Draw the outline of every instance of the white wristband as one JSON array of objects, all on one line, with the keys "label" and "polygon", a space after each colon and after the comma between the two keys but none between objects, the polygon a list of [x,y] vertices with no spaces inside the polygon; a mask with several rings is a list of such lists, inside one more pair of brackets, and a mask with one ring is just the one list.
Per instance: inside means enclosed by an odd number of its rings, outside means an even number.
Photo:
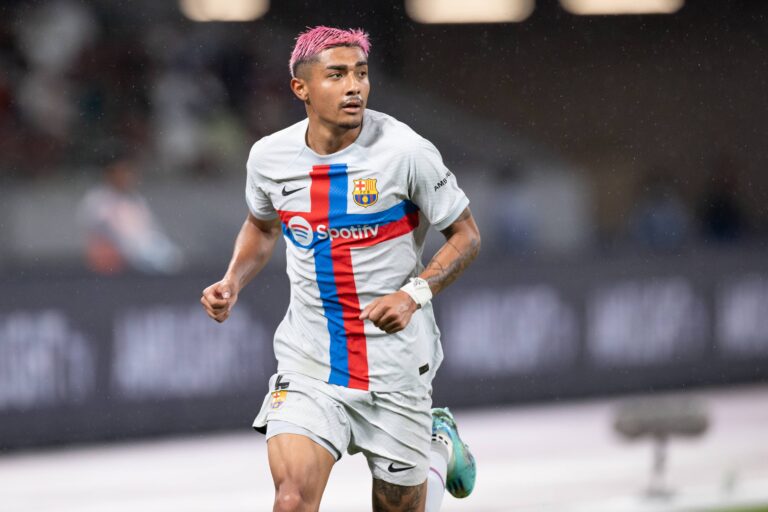
[{"label": "white wristband", "polygon": [[407,283],[399,289],[406,293],[421,307],[422,307],[431,301],[433,295],[427,281],[421,278],[415,277],[410,279],[408,283]]}]

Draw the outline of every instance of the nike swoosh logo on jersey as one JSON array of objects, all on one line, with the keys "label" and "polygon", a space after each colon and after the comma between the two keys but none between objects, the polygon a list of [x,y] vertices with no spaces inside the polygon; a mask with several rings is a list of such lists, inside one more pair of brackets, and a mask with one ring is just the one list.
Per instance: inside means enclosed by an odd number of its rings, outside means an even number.
[{"label": "nike swoosh logo on jersey", "polygon": [[293,190],[286,190],[286,189],[285,185],[282,190],[282,194],[283,196],[287,196],[304,189],[305,187],[298,188]]},{"label": "nike swoosh logo on jersey", "polygon": [[394,466],[392,462],[388,467],[388,471],[392,473],[400,472],[403,471],[412,469],[416,466],[409,466],[397,468],[395,467]]}]

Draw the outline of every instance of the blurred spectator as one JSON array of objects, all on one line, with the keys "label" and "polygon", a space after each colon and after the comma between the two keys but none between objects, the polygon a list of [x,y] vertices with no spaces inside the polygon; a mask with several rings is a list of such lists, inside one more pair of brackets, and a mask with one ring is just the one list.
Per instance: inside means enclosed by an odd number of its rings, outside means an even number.
[{"label": "blurred spectator", "polygon": [[590,190],[582,177],[556,165],[550,164],[539,167],[530,164],[526,167],[509,167],[500,173],[490,192],[490,196],[476,201],[486,203],[476,207],[479,211],[486,207],[492,209],[491,218],[496,228],[493,242],[503,251],[534,254],[539,251],[554,254],[572,254],[582,250],[591,243],[594,230],[594,226],[590,208]]},{"label": "blurred spectator", "polygon": [[50,2],[42,3],[36,6],[24,16],[23,23],[16,24],[19,46],[32,68],[56,75],[65,75],[78,57],[83,48],[94,40],[97,32],[97,25],[88,3],[69,0],[57,0]]},{"label": "blurred spectator", "polygon": [[702,224],[703,234],[706,240],[718,242],[729,242],[739,240],[746,232],[746,220],[744,210],[739,197],[739,178],[740,166],[735,158],[730,155],[722,154],[715,160],[710,177],[699,207],[699,213]]},{"label": "blurred spectator", "polygon": [[493,188],[493,192],[490,202],[494,205],[492,217],[495,230],[494,237],[498,242],[499,249],[508,252],[528,252],[534,247],[536,231],[536,199],[531,192],[530,187],[525,181],[521,170],[514,168],[508,168],[498,173]]},{"label": "blurred spectator", "polygon": [[72,130],[72,125],[77,116],[69,84],[58,76],[47,72],[31,72],[26,75],[19,88],[18,100],[24,120],[37,132],[64,142]]},{"label": "blurred spectator", "polygon": [[95,272],[103,274],[116,274],[129,269],[145,273],[173,273],[180,270],[182,262],[181,252],[160,229],[146,201],[137,189],[138,175],[136,163],[128,159],[120,159],[105,167],[104,181],[86,194],[79,208],[78,216],[85,233],[85,256],[88,267]]},{"label": "blurred spectator", "polygon": [[152,88],[151,100],[153,111],[154,138],[157,142],[157,151],[164,172],[182,171],[204,167],[209,157],[209,149],[205,143],[205,132],[214,111],[226,100],[226,91],[217,76],[201,67],[193,68],[180,62],[175,62],[166,70],[158,74]]},{"label": "blurred spectator", "polygon": [[96,22],[86,3],[62,0],[39,5],[28,12],[23,23],[18,24],[16,34],[18,47],[30,67],[18,85],[17,94],[21,114],[24,121],[38,133],[64,143],[70,137],[77,118],[77,111],[73,93],[75,89],[68,74],[83,50],[96,36]]},{"label": "blurred spectator", "polygon": [[656,250],[674,250],[680,248],[690,236],[691,216],[683,200],[679,194],[671,177],[673,175],[667,168],[657,167],[646,174],[641,183],[641,189],[636,203],[630,212],[629,223],[629,233],[634,242],[645,247]]},{"label": "blurred spectator", "polygon": [[[304,115],[285,89],[285,74],[264,73],[273,65],[265,59],[272,54],[253,45],[252,34],[229,32],[220,27],[163,21],[136,28],[112,19],[111,8],[70,0],[54,0],[42,3],[23,3],[5,8],[0,27],[0,175],[24,179],[55,176],[73,168],[81,169],[98,166],[97,155],[106,151],[118,137],[121,146],[146,148],[156,163],[153,172],[169,175],[219,175],[223,172],[241,172],[241,159],[252,141]],[[280,70],[285,67],[280,55]],[[103,29],[109,21],[110,30]]]}]

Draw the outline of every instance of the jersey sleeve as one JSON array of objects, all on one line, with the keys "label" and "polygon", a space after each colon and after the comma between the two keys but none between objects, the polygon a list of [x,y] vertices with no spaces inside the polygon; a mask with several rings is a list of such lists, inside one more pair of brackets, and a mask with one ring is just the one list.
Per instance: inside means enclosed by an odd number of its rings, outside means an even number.
[{"label": "jersey sleeve", "polygon": [[245,195],[247,204],[250,211],[253,216],[261,220],[272,220],[277,217],[277,213],[265,189],[266,179],[258,170],[257,164],[258,160],[257,142],[252,149],[247,162],[247,175]]},{"label": "jersey sleeve", "polygon": [[456,177],[444,164],[438,150],[429,141],[423,140],[410,155],[409,192],[412,200],[419,208],[430,223],[439,231],[443,230],[456,220],[469,204],[469,200],[457,183]]}]

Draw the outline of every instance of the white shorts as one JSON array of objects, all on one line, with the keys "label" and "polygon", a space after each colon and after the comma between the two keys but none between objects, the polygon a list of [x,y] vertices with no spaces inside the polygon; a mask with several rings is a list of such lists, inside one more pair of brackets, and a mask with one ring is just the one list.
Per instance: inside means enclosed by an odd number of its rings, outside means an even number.
[{"label": "white shorts", "polygon": [[[302,433],[304,429],[321,440],[321,444],[338,460],[345,451],[351,455],[360,452],[365,455],[373,477],[393,484],[407,486],[419,485],[426,480],[429,468],[429,455],[432,422],[431,411],[432,400],[429,393],[420,391],[382,392],[363,391],[335,385],[296,373],[282,373],[271,376],[270,390],[253,424],[254,428],[270,437],[285,432]],[[285,422],[299,427],[296,431],[284,428]],[[273,421],[281,428],[267,429],[267,423]]]}]

